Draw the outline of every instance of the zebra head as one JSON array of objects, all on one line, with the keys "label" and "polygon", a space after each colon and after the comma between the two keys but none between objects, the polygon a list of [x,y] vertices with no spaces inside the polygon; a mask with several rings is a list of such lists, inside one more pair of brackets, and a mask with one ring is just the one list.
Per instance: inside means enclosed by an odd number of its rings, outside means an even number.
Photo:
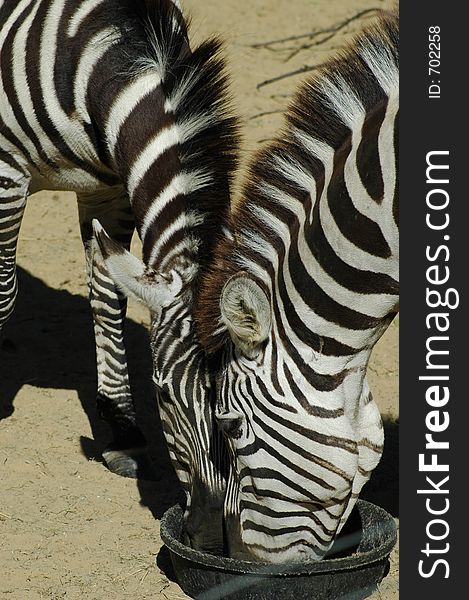
[{"label": "zebra head", "polygon": [[232,239],[220,242],[197,305],[198,336],[206,351],[223,353],[217,377],[216,420],[226,439],[231,457],[225,504],[225,516],[230,555],[268,562],[318,560],[326,554],[349,515],[362,488],[379,461],[383,444],[382,421],[365,379],[370,353],[398,310],[398,163],[396,159],[398,106],[398,15],[386,13],[371,27],[363,32],[340,57],[326,64],[299,91],[288,110],[282,134],[254,157],[241,197],[232,215]]},{"label": "zebra head", "polygon": [[221,437],[213,427],[213,415],[211,378],[205,356],[197,340],[192,315],[192,284],[194,276],[194,264],[181,258],[165,271],[158,272],[147,266],[117,243],[109,238],[98,222],[94,220],[95,251],[111,277],[125,295],[136,298],[150,309],[151,317],[150,337],[153,362],[153,379],[156,389],[161,419],[170,455],[178,477],[186,494],[187,501],[184,519],[185,542],[195,548],[215,553],[223,553],[222,523],[225,482],[223,475],[223,453],[220,445]]},{"label": "zebra head", "polygon": [[[153,358],[153,378],[156,386],[160,415],[170,455],[187,499],[184,528],[187,543],[197,549],[218,553],[223,551],[224,452],[220,445],[222,438],[214,425],[211,377],[207,361],[194,331],[192,309],[201,275],[209,262],[215,242],[221,235],[230,204],[231,181],[237,161],[237,121],[233,114],[228,89],[228,79],[221,53],[221,42],[215,38],[207,40],[193,49],[189,43],[187,27],[176,3],[152,0],[133,4],[143,20],[135,35],[144,37],[130,68],[131,80],[123,92],[111,101],[113,108],[105,117],[110,124],[107,134],[113,141],[114,157],[120,168],[142,246],[143,262],[130,255],[95,228],[98,250],[111,277],[123,292],[143,302],[151,311],[151,346]],[[127,41],[134,36],[126,33],[124,37]]]},{"label": "zebra head", "polygon": [[[364,377],[364,368],[346,370],[334,375],[321,375],[321,356],[304,347],[293,348],[276,319],[266,287],[245,273],[240,273],[227,280],[220,301],[221,317],[231,336],[231,342],[223,350],[224,358],[218,381],[216,420],[225,437],[231,456],[231,468],[228,481],[225,508],[227,539],[231,556],[271,562],[318,560],[325,554],[355,502],[360,462],[359,443],[361,432],[358,424],[364,416],[357,417],[360,398],[368,399],[369,393]],[[366,422],[374,421],[379,430],[380,416],[370,402],[371,413],[365,417]]]}]

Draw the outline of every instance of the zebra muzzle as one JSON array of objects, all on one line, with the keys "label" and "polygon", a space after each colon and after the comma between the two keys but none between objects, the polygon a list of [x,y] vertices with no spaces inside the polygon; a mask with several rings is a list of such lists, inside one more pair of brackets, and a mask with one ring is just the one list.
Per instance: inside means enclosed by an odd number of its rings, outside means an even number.
[{"label": "zebra muzzle", "polygon": [[196,550],[219,555],[224,555],[224,540],[223,511],[224,495],[217,491],[212,491],[205,483],[195,482],[192,489],[190,505],[186,510],[184,518],[183,537],[183,542],[188,546]]}]

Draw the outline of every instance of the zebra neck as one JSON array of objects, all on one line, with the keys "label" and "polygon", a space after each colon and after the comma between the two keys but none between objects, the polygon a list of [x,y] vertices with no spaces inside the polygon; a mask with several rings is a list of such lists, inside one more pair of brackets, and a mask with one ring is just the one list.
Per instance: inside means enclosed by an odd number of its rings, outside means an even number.
[{"label": "zebra neck", "polygon": [[252,163],[243,194],[234,214],[234,242],[223,241],[217,249],[214,267],[205,279],[202,296],[209,300],[198,308],[200,339],[209,352],[218,349],[227,339],[227,331],[219,326],[219,299],[228,278],[242,270],[267,290],[280,337],[286,343],[292,338],[292,354],[301,343],[324,357],[350,357],[374,343],[397,308],[398,278],[397,169],[396,163],[398,87],[397,18],[391,15],[383,18],[378,26],[367,31],[338,59],[327,64],[318,75],[303,86],[287,112],[285,129],[280,137],[261,152]]},{"label": "zebra neck", "polygon": [[170,270],[174,262],[192,263],[195,269],[209,258],[212,245],[229,209],[229,184],[234,167],[237,142],[236,122],[230,115],[224,64],[219,55],[221,43],[216,40],[208,40],[192,52],[189,47],[185,27],[180,20],[180,14],[171,2],[160,2],[161,13],[148,15],[148,20],[137,25],[129,20],[129,32],[121,37],[94,68],[90,83],[89,98],[95,122],[100,131],[107,160],[119,174],[128,194],[136,221],[136,226],[143,245],[143,257],[146,264],[161,271]]},{"label": "zebra neck", "polygon": [[137,231],[142,242],[144,263],[163,271],[175,258],[183,256],[192,262],[197,259],[197,242],[188,234],[189,230],[200,223],[200,216],[188,209],[187,194],[196,189],[203,180],[203,174],[186,172],[179,157],[179,146],[184,137],[181,125],[176,122],[171,101],[165,97],[162,79],[156,68],[151,68],[118,85],[107,86],[108,98],[102,103],[107,106],[104,116],[104,129],[108,156],[120,176],[128,195],[136,222]]}]

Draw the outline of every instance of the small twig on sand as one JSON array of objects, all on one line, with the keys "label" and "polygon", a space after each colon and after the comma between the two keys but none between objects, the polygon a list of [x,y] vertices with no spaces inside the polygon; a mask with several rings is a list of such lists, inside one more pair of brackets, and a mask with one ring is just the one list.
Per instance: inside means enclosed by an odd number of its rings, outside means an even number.
[{"label": "small twig on sand", "polygon": [[253,120],[261,117],[284,112],[282,109],[275,109],[277,110],[266,111],[252,115],[248,120]]},{"label": "small twig on sand", "polygon": [[331,29],[317,32],[323,34],[330,33],[319,40],[313,42],[307,43],[302,44],[295,48],[293,48],[291,53],[287,57],[284,62],[286,62],[298,54],[301,50],[307,50],[313,47],[318,46],[325,43],[334,37],[340,30],[344,28],[348,25],[355,20],[362,18],[366,14],[371,12],[375,12],[381,10],[378,8],[373,8],[369,9],[366,9],[359,12],[352,17],[347,19],[339,24],[332,27]]},{"label": "small twig on sand", "polygon": [[273,94],[269,97],[272,99],[276,99],[275,100],[279,98],[283,98],[283,99],[292,97],[292,94],[283,93],[279,93],[277,94]]},{"label": "small twig on sand", "polygon": [[285,62],[287,62],[299,53],[300,51],[309,49],[312,47],[317,46],[326,42],[334,37],[336,33],[334,32],[327,36],[316,42],[305,44],[303,44],[293,49],[291,53],[285,58]]},{"label": "small twig on sand", "polygon": [[[298,35],[291,36],[284,38],[251,44],[250,47],[257,48],[268,48],[273,45],[301,39],[308,38],[311,40],[320,35],[327,34],[334,34],[336,33],[353,21],[362,17],[366,14],[383,10],[378,7],[371,8],[360,11],[351,17],[327,29],[319,30]],[[321,40],[317,44],[323,43],[328,40]],[[327,38],[330,39],[331,36]]]},{"label": "small twig on sand", "polygon": [[145,572],[140,580],[139,585],[142,585],[145,579],[148,575],[150,571],[151,570],[153,569],[153,565],[149,565],[146,569]]},{"label": "small twig on sand", "polygon": [[[251,47],[258,48],[274,49],[272,46],[295,40],[309,38],[310,41],[297,46],[289,47],[277,48],[276,51],[291,51],[285,61],[289,60],[299,52],[324,43],[332,38],[335,34],[353,21],[373,12],[382,11],[377,7],[362,10],[341,22],[326,29],[269,41],[260,43],[252,44]],[[289,72],[261,82],[257,86],[257,90],[264,86],[295,75],[312,71],[321,67],[324,63],[316,65],[305,65],[296,70]],[[324,37],[316,41],[311,41],[315,38],[320,35]]]},{"label": "small twig on sand", "polygon": [[281,80],[295,75],[313,71],[323,66],[323,63],[316,65],[305,65],[297,70],[282,74],[273,78],[261,82],[255,87],[259,90],[262,87]]}]

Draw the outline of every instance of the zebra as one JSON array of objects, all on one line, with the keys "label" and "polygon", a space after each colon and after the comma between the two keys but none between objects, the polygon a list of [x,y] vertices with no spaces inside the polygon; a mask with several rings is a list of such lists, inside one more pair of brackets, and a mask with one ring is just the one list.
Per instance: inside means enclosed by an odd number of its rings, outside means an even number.
[{"label": "zebra", "polygon": [[232,235],[220,241],[204,279],[195,314],[201,344],[209,355],[221,355],[217,377],[216,420],[229,448],[230,462],[224,512],[230,557],[272,563],[319,560],[325,556],[348,517],[363,486],[380,460],[384,439],[382,421],[365,376],[372,348],[398,312],[398,201],[397,178],[398,62],[398,15],[384,12],[377,23],[363,31],[341,54],[331,60],[300,88],[286,115],[286,125],[277,139],[252,160],[240,202],[232,215]]},{"label": "zebra", "polygon": [[[17,241],[27,197],[38,190],[71,190],[77,193],[81,234],[84,246],[97,356],[97,403],[100,416],[111,426],[112,440],[102,455],[110,470],[123,476],[138,476],[139,454],[146,443],[138,426],[128,378],[123,332],[127,296],[134,296],[151,310],[150,342],[153,359],[153,374],[165,436],[176,471],[187,497],[185,516],[187,541],[193,546],[221,552],[224,485],[220,434],[213,424],[213,396],[209,366],[196,336],[192,306],[200,284],[200,278],[229,209],[231,179],[236,164],[237,122],[232,114],[226,70],[221,55],[221,41],[210,38],[191,51],[186,24],[178,2],[166,0],[3,0],[0,4],[0,329],[12,313],[17,292],[15,264]],[[128,252],[134,228],[142,241],[143,261]]]}]

